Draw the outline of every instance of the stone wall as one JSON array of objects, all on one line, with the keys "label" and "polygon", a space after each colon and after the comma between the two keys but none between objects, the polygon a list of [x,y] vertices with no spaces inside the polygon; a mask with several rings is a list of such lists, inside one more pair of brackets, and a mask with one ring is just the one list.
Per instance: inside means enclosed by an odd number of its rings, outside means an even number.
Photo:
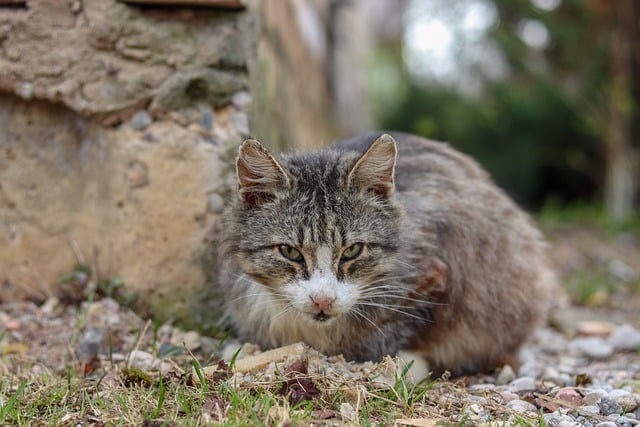
[{"label": "stone wall", "polygon": [[240,140],[252,134],[273,147],[314,147],[331,141],[337,127],[331,114],[333,99],[327,73],[330,55],[327,31],[328,2],[273,0],[249,2],[246,8],[234,10],[172,6],[140,6],[109,0],[31,0],[23,7],[0,8],[0,300],[31,298],[41,300],[60,293],[60,279],[78,264],[89,266],[96,280],[120,277],[128,291],[137,295],[137,308],[160,318],[172,317],[209,331],[216,319],[214,256],[219,216],[234,181],[232,162]]}]

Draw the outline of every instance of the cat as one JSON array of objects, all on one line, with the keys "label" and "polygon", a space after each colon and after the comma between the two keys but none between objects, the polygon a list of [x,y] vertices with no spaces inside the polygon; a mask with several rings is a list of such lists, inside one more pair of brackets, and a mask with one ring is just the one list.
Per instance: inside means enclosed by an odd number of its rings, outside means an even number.
[{"label": "cat", "polygon": [[547,245],[540,231],[475,161],[445,144],[402,133],[376,133],[338,142],[326,149],[295,154],[271,155],[257,140],[245,140],[236,159],[237,194],[224,213],[219,271],[228,318],[238,338],[266,349],[302,341],[328,355],[342,354],[349,361],[376,361],[387,355],[400,355],[405,361],[414,363],[414,375],[421,376],[448,371],[456,375],[475,372],[506,363],[516,364],[517,352],[531,331],[545,319],[556,278],[545,255]]}]

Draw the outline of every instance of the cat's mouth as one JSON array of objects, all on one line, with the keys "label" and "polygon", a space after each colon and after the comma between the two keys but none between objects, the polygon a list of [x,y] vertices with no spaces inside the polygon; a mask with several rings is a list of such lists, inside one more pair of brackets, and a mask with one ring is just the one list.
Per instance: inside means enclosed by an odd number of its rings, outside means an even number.
[{"label": "cat's mouth", "polygon": [[328,314],[323,311],[321,311],[312,315],[312,316],[314,320],[320,322],[324,322],[332,318],[332,316]]}]

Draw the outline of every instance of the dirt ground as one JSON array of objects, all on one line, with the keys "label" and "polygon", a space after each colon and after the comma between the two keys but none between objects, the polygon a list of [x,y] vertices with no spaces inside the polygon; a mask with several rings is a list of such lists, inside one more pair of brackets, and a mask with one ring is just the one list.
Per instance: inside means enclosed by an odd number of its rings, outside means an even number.
[{"label": "dirt ground", "polygon": [[[168,375],[183,376],[188,374],[185,368],[195,359],[204,366],[215,362],[220,351],[219,341],[191,331],[184,331],[170,324],[159,324],[143,319],[111,298],[68,304],[69,300],[51,297],[46,301],[1,301],[0,306],[0,378],[11,376],[21,377],[38,375],[44,372],[61,375],[71,370],[79,376],[109,378],[110,366],[133,367],[146,371],[158,371]],[[551,323],[552,329],[569,338],[584,336],[603,336],[611,333],[617,325],[628,323],[640,328],[640,242],[638,234],[632,233],[608,236],[592,229],[581,227],[559,227],[549,230],[552,242],[552,256],[563,282],[570,293],[559,292]],[[609,370],[623,376],[629,366],[640,366],[640,353],[614,356],[591,365],[594,375]],[[369,375],[377,367],[348,364],[343,360],[316,355],[323,365],[323,371],[340,369],[343,377]],[[543,340],[531,345],[534,357],[547,357],[535,352],[546,345]],[[481,375],[463,380],[468,385],[484,382],[487,378]],[[639,372],[628,374],[640,384],[640,367]],[[340,417],[335,412],[327,417]],[[557,363],[550,359],[549,364]]]}]

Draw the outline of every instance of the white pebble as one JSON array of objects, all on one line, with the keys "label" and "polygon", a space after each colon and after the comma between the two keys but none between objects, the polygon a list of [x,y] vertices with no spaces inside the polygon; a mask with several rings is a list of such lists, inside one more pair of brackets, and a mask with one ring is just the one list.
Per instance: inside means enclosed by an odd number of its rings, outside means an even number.
[{"label": "white pebble", "polygon": [[617,426],[614,422],[606,421],[607,422],[603,422],[596,424],[596,427],[617,427]]},{"label": "white pebble", "polygon": [[533,390],[536,388],[534,379],[530,377],[521,377],[512,381],[509,385],[509,391],[516,392],[529,390]]},{"label": "white pebble", "polygon": [[606,358],[612,355],[614,351],[613,346],[600,337],[583,337],[581,338],[576,338],[570,342],[568,348],[571,353],[581,355],[595,359],[601,359]]},{"label": "white pebble", "polygon": [[599,389],[594,389],[590,391],[584,396],[583,401],[586,405],[597,405],[603,397],[607,396],[608,394],[605,390]]},{"label": "white pebble", "polygon": [[536,406],[527,401],[516,399],[508,402],[506,406],[514,411],[518,413],[537,412]]},{"label": "white pebble", "polygon": [[617,351],[633,351],[640,348],[640,331],[628,324],[622,325],[612,332],[608,339],[608,343]]},{"label": "white pebble", "polygon": [[505,365],[501,370],[496,379],[496,383],[499,385],[504,385],[509,383],[515,379],[516,379],[516,374],[513,369],[510,365]]},{"label": "white pebble", "polygon": [[580,407],[580,413],[585,413],[591,416],[598,415],[600,414],[600,409],[598,406],[594,405],[587,405]]}]

